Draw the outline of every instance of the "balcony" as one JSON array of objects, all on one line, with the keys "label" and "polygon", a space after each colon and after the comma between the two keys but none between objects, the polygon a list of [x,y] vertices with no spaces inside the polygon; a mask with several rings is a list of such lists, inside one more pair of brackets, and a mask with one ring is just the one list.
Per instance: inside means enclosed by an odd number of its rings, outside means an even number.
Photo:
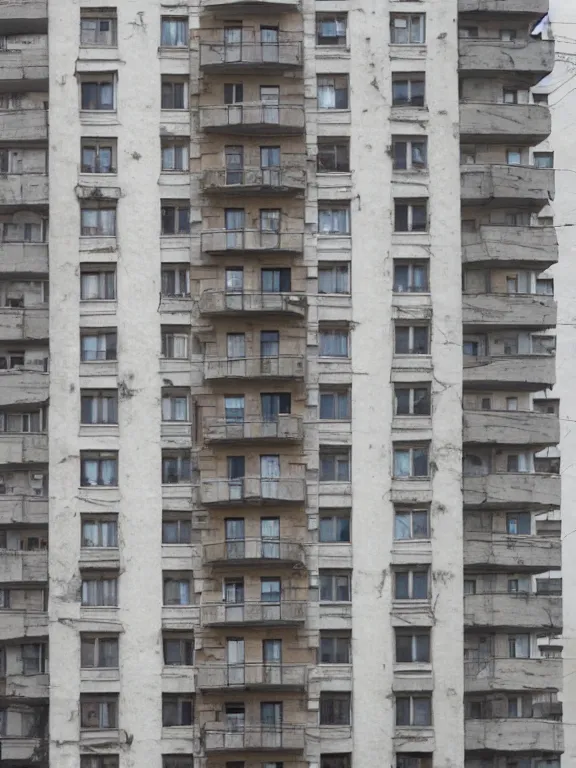
[{"label": "balcony", "polygon": [[48,15],[47,0],[0,0],[0,24],[4,34],[15,34],[21,32],[41,32],[47,30],[47,21]]},{"label": "balcony", "polygon": [[[47,141],[48,135],[48,111],[43,109],[30,109],[4,110],[0,111],[0,135],[3,141],[34,141],[43,142]],[[2,14],[2,5],[0,5],[0,18]]]},{"label": "balcony", "polygon": [[528,166],[497,164],[476,164],[461,167],[461,197],[463,205],[470,204],[489,203],[495,205],[512,205],[517,203],[544,206],[554,197],[554,169],[545,169]]},{"label": "balcony", "polygon": [[527,355],[492,356],[464,356],[464,367],[463,376],[465,385],[477,385],[501,389],[507,387],[523,390],[542,390],[552,387],[555,381],[555,355],[543,355],[529,354]]},{"label": "balcony", "polygon": [[491,102],[481,103],[462,102],[460,106],[460,133],[462,140],[477,141],[503,141],[509,138],[516,142],[539,143],[551,134],[551,116],[548,107],[540,105],[524,104],[500,104]]},{"label": "balcony", "polygon": [[206,358],[204,373],[206,380],[257,379],[304,379],[305,361],[303,356],[291,355],[280,355],[276,357],[262,357],[234,359],[224,358]]},{"label": "balcony", "polygon": [[30,206],[37,205],[48,206],[48,178],[46,174],[38,173],[22,173],[20,174],[5,174],[0,177],[0,206]]},{"label": "balcony", "polygon": [[0,698],[7,697],[18,699],[18,704],[25,699],[47,699],[49,695],[49,679],[47,674],[32,675],[16,674],[10,674],[5,677],[0,679]]},{"label": "balcony", "polygon": [[465,687],[465,693],[478,693],[486,691],[520,691],[553,689],[562,690],[562,659],[532,658],[479,658],[475,660],[468,660],[464,661]]},{"label": "balcony", "polygon": [[46,582],[48,578],[48,555],[47,551],[25,551],[0,549],[0,582]]},{"label": "balcony", "polygon": [[208,133],[215,133],[252,136],[270,135],[277,136],[303,134],[305,123],[304,109],[302,105],[294,104],[287,104],[271,105],[260,102],[200,107],[200,129]]},{"label": "balcony", "polygon": [[262,442],[298,442],[303,439],[302,418],[287,414],[281,414],[274,420],[247,419],[241,422],[231,422],[221,418],[207,418],[204,422],[204,442],[208,444],[213,443]]},{"label": "balcony", "polygon": [[48,338],[48,307],[28,307],[26,308],[0,308],[0,339],[4,341],[43,340]]},{"label": "balcony", "polygon": [[28,524],[32,526],[48,524],[48,498],[44,496],[29,496],[16,494],[14,495],[6,495],[0,496],[0,525],[17,524]]},{"label": "balcony", "polygon": [[38,370],[12,369],[7,371],[0,371],[0,407],[10,405],[41,403],[48,400],[48,374]]},{"label": "balcony", "polygon": [[549,9],[549,0],[505,0],[505,3],[501,0],[458,0],[458,13],[462,13],[479,12],[489,14],[510,14],[519,15],[526,14],[531,16],[540,17],[547,13]]},{"label": "balcony", "polygon": [[21,50],[0,50],[0,90],[5,92],[12,90],[16,92],[27,91],[48,91],[48,55],[47,44],[42,46],[32,47]]},{"label": "balcony", "polygon": [[276,626],[302,624],[306,621],[307,602],[303,600],[293,601],[283,601],[277,603],[256,601],[246,602],[242,604],[210,603],[201,606],[201,621],[204,626],[243,626],[247,625],[260,626]]},{"label": "balcony", "polygon": [[274,568],[284,566],[304,566],[306,561],[304,548],[302,544],[284,539],[276,540],[254,538],[256,539],[232,540],[215,543],[206,544],[203,549],[203,560],[205,564],[215,567],[239,567],[244,568],[251,565]]},{"label": "balcony", "polygon": [[48,463],[48,437],[46,434],[8,433],[0,433],[0,464],[27,464]]},{"label": "balcony", "polygon": [[230,19],[230,14],[234,15],[234,13],[271,15],[298,11],[300,8],[300,4],[299,0],[201,0],[201,10],[212,13],[216,15],[227,15]]},{"label": "balcony", "polygon": [[276,664],[247,663],[243,664],[216,664],[198,665],[197,688],[206,692],[214,691],[231,692],[235,690],[301,690],[306,687],[307,669],[305,665],[287,664]]},{"label": "balcony", "polygon": [[200,67],[205,73],[224,74],[273,74],[296,70],[302,67],[302,60],[301,43],[282,41],[277,43],[244,42],[237,44],[231,44],[218,41],[213,42],[202,42],[200,46]]},{"label": "balcony", "polygon": [[463,480],[464,490],[464,504],[471,507],[512,508],[540,509],[551,508],[556,508],[560,507],[561,479],[559,475],[549,474],[521,473],[493,473],[479,476],[464,476]]},{"label": "balcony", "polygon": [[48,274],[48,245],[45,243],[15,243],[5,242],[0,245],[0,276],[17,275]]},{"label": "balcony", "polygon": [[304,727],[286,724],[273,725],[263,724],[232,727],[226,723],[213,722],[207,724],[204,728],[204,747],[207,752],[270,751],[274,752],[281,751],[300,752],[304,750]]},{"label": "balcony", "polygon": [[465,534],[464,547],[464,567],[479,569],[486,571],[493,570],[511,569],[518,572],[525,571],[533,573],[538,571],[542,572],[554,569],[561,569],[561,544],[559,539],[547,539],[537,536],[513,536],[488,532],[470,532]]},{"label": "balcony", "polygon": [[542,720],[534,718],[506,718],[508,719],[465,720],[465,750],[470,751],[492,751],[506,753],[533,751],[540,753],[560,753],[564,751],[563,728],[563,723],[550,720]]},{"label": "balcony", "polygon": [[463,263],[484,266],[518,267],[533,265],[534,269],[544,270],[558,261],[558,243],[554,227],[519,227],[486,225],[473,232],[462,232]]},{"label": "balcony", "polygon": [[275,168],[261,168],[255,167],[232,171],[224,169],[211,169],[203,172],[202,181],[202,188],[205,194],[215,195],[219,194],[239,196],[272,195],[288,195],[295,194],[304,190],[306,185],[306,171],[302,168],[291,167]]},{"label": "balcony", "polygon": [[[36,765],[40,768],[45,768],[47,761],[43,763],[39,757],[43,754],[47,754],[48,744],[46,740],[39,738],[35,738],[23,736],[7,735],[2,737],[2,761],[7,768],[13,768],[13,766],[19,766]],[[10,717],[10,712],[8,712],[8,720]]]},{"label": "balcony", "polygon": [[463,416],[463,443],[470,443],[512,445],[555,445],[560,441],[559,421],[558,417],[552,414],[547,414],[528,411],[479,411],[465,410]]},{"label": "balcony", "polygon": [[559,632],[562,627],[562,598],[557,596],[547,596],[530,593],[485,593],[485,594],[464,595],[464,625],[468,628],[478,627],[485,628],[518,628]]},{"label": "balcony", "polygon": [[283,256],[290,255],[300,255],[303,251],[303,234],[296,232],[276,232],[257,230],[235,230],[217,229],[219,230],[203,231],[202,236],[202,251],[211,255],[267,255],[278,254]]},{"label": "balcony", "polygon": [[[16,641],[21,639],[25,639],[31,642],[38,638],[48,637],[48,617],[47,612],[35,610],[18,610],[2,609],[2,620],[0,623],[0,641]],[[3,746],[5,744],[3,736]]]},{"label": "balcony", "polygon": [[232,292],[207,290],[202,293],[199,304],[200,313],[207,316],[213,315],[232,316],[244,313],[250,315],[267,314],[292,315],[300,318],[306,315],[306,294],[300,293],[269,293],[253,291]]},{"label": "balcony", "polygon": [[531,38],[508,42],[493,38],[489,39],[464,38],[459,40],[459,69],[463,75],[477,75],[482,76],[487,74],[498,75],[513,74],[529,76],[533,85],[551,72],[554,66],[554,41]]},{"label": "balcony", "polygon": [[512,328],[534,330],[555,327],[557,318],[557,307],[553,296],[534,294],[475,294],[463,293],[463,325],[483,331],[490,328],[497,330],[507,327]]},{"label": "balcony", "polygon": [[291,504],[302,505],[306,498],[305,483],[303,479],[297,478],[286,478],[272,479],[257,477],[247,477],[232,480],[224,479],[210,479],[201,481],[201,493],[202,503],[206,505],[218,506],[259,505],[263,504],[282,505]]}]

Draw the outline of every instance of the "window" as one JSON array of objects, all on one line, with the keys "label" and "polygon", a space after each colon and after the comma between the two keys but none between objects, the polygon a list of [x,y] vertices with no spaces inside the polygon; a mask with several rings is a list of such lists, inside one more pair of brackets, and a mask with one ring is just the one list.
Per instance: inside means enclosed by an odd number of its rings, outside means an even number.
[{"label": "window", "polygon": [[392,75],[392,100],[393,106],[404,106],[423,107],[425,94],[425,75],[422,73],[415,73],[405,74],[397,73]]},{"label": "window", "polygon": [[319,109],[348,109],[348,75],[324,75],[317,78],[317,101]]},{"label": "window", "polygon": [[320,463],[319,478],[320,482],[350,482],[350,453],[349,449],[327,449],[320,446]]},{"label": "window", "polygon": [[40,223],[13,223],[5,222],[2,227],[2,237],[4,242],[44,242],[45,238],[44,226]]},{"label": "window", "polygon": [[115,607],[118,605],[117,598],[117,577],[98,574],[90,576],[83,575],[82,580],[82,605],[94,607],[100,606]]},{"label": "window", "polygon": [[423,44],[425,41],[425,14],[402,14],[392,13],[390,19],[390,40],[392,44],[408,45],[413,44]]},{"label": "window", "polygon": [[0,432],[13,433],[39,433],[46,430],[43,426],[43,418],[41,410],[29,413],[0,412]]},{"label": "window", "polygon": [[191,585],[192,577],[169,577],[165,576],[163,582],[163,604],[166,606],[187,606],[192,604]]},{"label": "window", "polygon": [[394,232],[423,232],[427,231],[428,224],[427,219],[427,200],[423,199],[416,202],[400,201],[396,200],[394,204]]},{"label": "window", "polygon": [[346,726],[351,724],[351,693],[335,693],[331,692],[321,692],[320,697],[320,725]]},{"label": "window", "polygon": [[554,280],[551,278],[538,278],[536,281],[536,294],[541,295],[545,295],[554,296]]},{"label": "window", "polygon": [[92,548],[96,547],[109,548],[113,548],[118,546],[117,531],[117,519],[102,519],[98,517],[82,516],[82,537],[81,541],[82,547],[88,547]]},{"label": "window", "polygon": [[193,759],[192,755],[164,755],[162,758],[162,768],[193,768]]},{"label": "window", "polygon": [[164,16],[161,22],[161,46],[166,47],[183,47],[188,45],[189,39],[189,23],[187,17]]},{"label": "window", "polygon": [[261,578],[261,601],[264,602],[279,603],[281,598],[281,581],[279,578],[274,577],[270,578]]},{"label": "window", "polygon": [[509,658],[530,658],[530,635],[527,634],[508,635],[508,648]]},{"label": "window", "polygon": [[514,29],[500,29],[500,40],[510,42],[516,40],[517,36],[517,31]]},{"label": "window", "polygon": [[350,542],[350,510],[347,509],[339,510],[320,510],[319,529],[319,542],[324,543],[346,543]]},{"label": "window", "polygon": [[184,172],[188,171],[189,165],[189,141],[169,139],[162,139],[162,162],[161,169],[165,172]]},{"label": "window", "polygon": [[395,519],[394,538],[397,540],[429,538],[430,534],[429,527],[429,513],[427,509],[417,509],[411,510],[399,508],[395,510]]},{"label": "window", "polygon": [[407,754],[397,755],[396,760],[396,768],[433,768],[432,755],[431,753],[411,753]]},{"label": "window", "polygon": [[94,174],[96,173],[105,174],[116,173],[116,168],[115,158],[116,154],[116,139],[95,139],[83,138],[81,148],[81,172]]},{"label": "window", "polygon": [[320,602],[349,602],[351,599],[351,572],[347,571],[334,571],[320,570]]},{"label": "window", "polygon": [[508,165],[522,165],[522,153],[520,149],[515,148],[513,149],[506,149],[506,161]]},{"label": "window", "polygon": [[319,203],[318,214],[318,230],[320,235],[350,235],[350,209],[349,204],[345,205],[336,205],[323,203]]},{"label": "window", "polygon": [[162,295],[168,297],[186,297],[190,296],[190,291],[189,268],[181,266],[163,266],[161,274],[162,284]]},{"label": "window", "polygon": [[81,728],[92,729],[112,729],[118,727],[118,716],[117,697],[108,697],[91,694],[81,694],[80,698],[81,714]]},{"label": "window", "polygon": [[349,152],[350,146],[349,139],[338,139],[318,138],[317,170],[319,173],[342,172],[350,172]]},{"label": "window", "polygon": [[261,271],[261,288],[264,293],[287,293],[291,291],[291,268],[263,268]]},{"label": "window", "polygon": [[395,354],[416,354],[425,355],[429,354],[429,330],[428,326],[419,325],[415,326],[405,326],[395,325]]},{"label": "window", "polygon": [[227,424],[240,424],[244,423],[245,417],[245,401],[243,396],[231,396],[224,398],[225,414],[225,420]]},{"label": "window", "polygon": [[321,387],[319,397],[319,418],[322,420],[336,420],[349,421],[351,417],[350,389],[338,390],[328,390]]},{"label": "window", "polygon": [[162,401],[162,421],[176,421],[187,422],[189,419],[189,409],[188,396],[184,393],[167,393],[163,392]]},{"label": "window", "polygon": [[[267,422],[277,422],[279,415],[286,415],[291,413],[291,393],[261,393],[260,398],[260,403],[262,419]],[[242,401],[242,412],[245,404]]]},{"label": "window", "polygon": [[91,452],[81,451],[81,486],[85,487],[100,486],[118,486],[118,452]]},{"label": "window", "polygon": [[163,204],[161,211],[161,235],[182,235],[190,233],[190,204],[182,203],[180,204]]},{"label": "window", "polygon": [[118,424],[118,395],[117,390],[95,391],[81,390],[81,424]]},{"label": "window", "polygon": [[117,360],[117,335],[115,331],[83,331],[81,337],[81,360],[84,362],[90,361]]},{"label": "window", "polygon": [[166,513],[162,523],[162,544],[190,544],[192,540],[191,530],[192,526],[189,514],[178,515]]},{"label": "window", "polygon": [[164,664],[168,666],[193,666],[194,662],[194,641],[192,636],[181,637],[176,635],[172,636],[168,633],[164,634],[163,644]]},{"label": "window", "polygon": [[430,386],[426,385],[411,387],[401,384],[397,384],[394,391],[395,397],[395,415],[416,415],[423,416],[430,415],[431,409],[431,401]]},{"label": "window", "polygon": [[410,630],[400,629],[396,629],[396,663],[430,663],[430,630],[426,628],[420,628]]},{"label": "window", "polygon": [[189,451],[183,451],[163,451],[162,456],[162,484],[168,484],[191,483],[191,461]]},{"label": "window", "polygon": [[81,109],[87,111],[113,111],[115,108],[114,98],[115,82],[113,74],[101,74],[97,80],[84,80],[80,83],[81,91]]},{"label": "window", "polygon": [[539,168],[554,168],[554,152],[534,152],[533,159],[534,157],[534,167]]},{"label": "window", "polygon": [[471,38],[476,39],[479,35],[479,28],[474,26],[463,27],[459,26],[458,29],[458,37],[462,39]]},{"label": "window", "polygon": [[431,696],[396,696],[396,726],[418,726],[423,727],[432,725],[431,706]]},{"label": "window", "polygon": [[320,768],[351,768],[351,756],[348,752],[344,754],[329,754],[321,755],[320,760]]},{"label": "window", "polygon": [[418,262],[414,261],[405,262],[398,260],[394,260],[394,285],[393,290],[398,293],[409,292],[426,292],[429,290],[428,281],[428,262]]},{"label": "window", "polygon": [[394,447],[394,478],[417,477],[427,477],[429,472],[428,459],[428,446],[416,446]]},{"label": "window", "polygon": [[321,263],[318,268],[318,290],[320,294],[350,294],[350,266],[348,262],[333,264],[325,264]]},{"label": "window", "polygon": [[188,343],[189,337],[188,333],[180,331],[174,331],[162,330],[161,351],[162,357],[169,359],[188,359]]},{"label": "window", "polygon": [[0,590],[0,609],[9,609],[11,605],[11,590],[4,588]]},{"label": "window", "polygon": [[408,139],[393,137],[392,145],[393,163],[394,170],[421,170],[427,168],[427,140],[425,137]]},{"label": "window", "polygon": [[88,264],[81,266],[81,292],[80,297],[82,301],[105,300],[115,300],[116,296],[116,273],[114,267],[107,267]]},{"label": "window", "polygon": [[[260,232],[265,233],[279,233],[280,229],[281,211],[278,209],[260,209]],[[244,214],[242,210],[242,219]]]},{"label": "window", "polygon": [[119,641],[117,636],[109,636],[103,635],[99,636],[81,633],[81,668],[118,668],[119,664]]},{"label": "window", "polygon": [[82,9],[81,13],[80,30],[80,41],[81,45],[111,47],[117,45],[117,22],[115,9],[109,8],[103,13],[86,9]]},{"label": "window", "polygon": [[116,234],[116,207],[81,207],[81,236],[86,237],[114,237]]},{"label": "window", "polygon": [[403,569],[396,570],[394,574],[394,598],[397,600],[407,600],[411,599],[418,600],[427,600],[429,597],[429,575],[428,568]]},{"label": "window", "polygon": [[182,77],[177,77],[170,75],[162,76],[161,85],[161,109],[166,110],[182,110],[187,109],[187,96],[186,89],[187,81]]},{"label": "window", "polygon": [[350,664],[351,660],[351,633],[344,631],[334,631],[320,630],[319,664]]},{"label": "window", "polygon": [[346,46],[347,38],[347,14],[338,14],[318,13],[316,16],[316,29],[317,33],[316,40],[318,46]]},{"label": "window", "polygon": [[465,595],[476,595],[476,580],[468,579],[464,580],[463,590]]},{"label": "window", "polygon": [[319,357],[334,357],[349,358],[349,335],[347,329],[325,329],[319,331]]},{"label": "window", "polygon": [[119,755],[81,755],[80,760],[80,768],[119,768]]},{"label": "window", "polygon": [[43,644],[37,642],[32,644],[24,644],[20,646],[22,662],[22,675],[29,676],[43,674],[47,672],[46,655],[47,647]]},{"label": "window", "polygon": [[191,726],[193,722],[194,713],[193,698],[188,696],[180,696],[169,694],[163,694],[162,701],[162,723],[163,727]]}]

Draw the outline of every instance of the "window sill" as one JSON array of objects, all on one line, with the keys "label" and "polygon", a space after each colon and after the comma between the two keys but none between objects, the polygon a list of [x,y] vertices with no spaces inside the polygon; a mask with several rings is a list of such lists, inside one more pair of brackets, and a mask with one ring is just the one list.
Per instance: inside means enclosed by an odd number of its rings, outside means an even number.
[{"label": "window sill", "polygon": [[117,363],[117,359],[106,359],[104,360],[82,360],[80,361],[82,365],[104,364]]},{"label": "window sill", "polygon": [[176,238],[180,238],[182,239],[189,238],[191,234],[190,232],[186,233],[161,233],[161,239]]},{"label": "window sill", "polygon": [[82,299],[81,297],[80,302],[82,304],[88,304],[117,303],[117,298],[103,299],[98,298],[90,299]]},{"label": "window sill", "polygon": [[428,481],[432,478],[429,476],[397,476],[393,475],[392,478],[393,481]]},{"label": "window sill", "polygon": [[108,45],[104,44],[90,43],[86,43],[80,42],[79,47],[81,49],[92,49],[103,50],[101,49],[113,50],[118,48],[118,44],[116,43]]},{"label": "window sill", "polygon": [[83,485],[79,486],[79,491],[94,490],[96,489],[101,490],[109,490],[118,491],[120,486],[98,485],[90,485],[84,486]]},{"label": "window sill", "polygon": [[390,42],[389,44],[390,48],[403,49],[407,48],[410,49],[426,47],[428,43],[424,42],[412,43],[414,42],[406,43],[400,43]]}]

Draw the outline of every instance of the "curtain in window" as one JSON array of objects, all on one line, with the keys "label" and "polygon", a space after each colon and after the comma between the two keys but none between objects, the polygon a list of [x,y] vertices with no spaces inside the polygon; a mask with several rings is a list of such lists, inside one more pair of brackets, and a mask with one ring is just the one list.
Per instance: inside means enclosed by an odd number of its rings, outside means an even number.
[{"label": "curtain in window", "polygon": [[320,356],[344,357],[348,357],[348,334],[345,332],[320,332]]},{"label": "curtain in window", "polygon": [[115,211],[111,209],[104,209],[99,211],[100,215],[100,234],[103,236],[113,236],[115,233]]},{"label": "curtain in window", "polygon": [[82,473],[83,477],[83,485],[94,486],[98,484],[98,460],[87,459],[83,461]]},{"label": "curtain in window", "polygon": [[86,300],[97,299],[101,298],[100,287],[100,280],[98,274],[82,274],[82,298]]},{"label": "curtain in window", "polygon": [[245,340],[245,334],[228,334],[227,339],[227,357],[230,359],[242,359],[246,357]]},{"label": "curtain in window", "polygon": [[410,451],[397,451],[394,452],[394,475],[397,477],[408,477],[411,473],[411,468]]},{"label": "curtain in window", "polygon": [[228,269],[226,272],[226,290],[229,292],[242,292],[243,288],[243,270]]},{"label": "curtain in window", "polygon": [[245,228],[245,211],[241,209],[229,209],[225,211],[225,226],[226,230],[240,230]]},{"label": "curtain in window", "polygon": [[261,357],[278,357],[279,353],[279,333],[275,331],[262,331],[261,334],[260,353]]},{"label": "curtain in window", "polygon": [[169,47],[179,46],[183,46],[187,44],[186,25],[183,20],[163,20],[162,24],[161,45]]},{"label": "curtain in window", "polygon": [[244,419],[244,397],[227,397],[225,400],[225,413],[226,423],[243,423]]},{"label": "curtain in window", "polygon": [[97,336],[89,336],[87,335],[82,337],[81,343],[82,345],[82,359],[85,361],[89,361],[101,359],[105,359],[106,339],[105,335]]},{"label": "curtain in window", "polygon": [[335,88],[334,81],[330,78],[318,77],[317,98],[318,107],[322,109],[331,109],[335,108],[336,104]]},{"label": "curtain in window", "polygon": [[262,602],[280,602],[281,587],[279,579],[263,579],[261,583],[261,598]]},{"label": "curtain in window", "polygon": [[82,545],[89,547],[97,547],[99,544],[99,526],[97,522],[85,522],[83,526],[83,538]]},{"label": "curtain in window", "polygon": [[116,485],[117,480],[116,475],[116,463],[115,459],[104,459],[99,463],[101,463],[102,485]]}]

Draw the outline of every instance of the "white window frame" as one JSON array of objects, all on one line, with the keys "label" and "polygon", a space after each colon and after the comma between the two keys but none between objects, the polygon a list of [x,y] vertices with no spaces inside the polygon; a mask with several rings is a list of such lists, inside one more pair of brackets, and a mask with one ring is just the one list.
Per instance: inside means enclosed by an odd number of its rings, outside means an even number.
[{"label": "white window frame", "polygon": [[[426,14],[422,13],[390,13],[390,44],[395,45],[407,46],[414,45],[424,45],[426,42]],[[394,30],[406,29],[407,33],[405,41],[395,39]],[[403,21],[406,23],[403,26],[398,23]],[[415,35],[415,28],[420,33]],[[414,23],[418,20],[417,24]]]},{"label": "white window frame", "polygon": [[[428,155],[427,136],[414,136],[410,137],[394,136],[392,138],[393,171],[402,173],[408,171],[422,171],[428,169]],[[405,144],[404,156],[405,162],[405,168],[398,168],[395,166],[396,156],[396,146],[400,144]],[[415,162],[415,145],[424,144],[422,155],[423,160],[420,164]]]},{"label": "white window frame", "polygon": [[[179,394],[162,394],[162,422],[169,422],[188,423],[190,420],[190,405],[188,396],[184,393]],[[179,418],[182,412],[177,404],[184,400],[184,418]]]},{"label": "white window frame", "polygon": [[[431,584],[431,575],[429,567],[415,567],[401,568],[394,570],[394,595],[393,600],[398,601],[411,600],[426,601],[430,600]],[[427,596],[423,598],[421,597],[414,597],[414,574],[426,573]],[[408,573],[408,597],[396,597],[396,580],[399,573]]]},{"label": "white window frame", "polygon": [[[397,506],[394,511],[394,540],[397,541],[414,541],[412,540],[422,541],[430,539],[431,535],[430,526],[430,511],[427,507],[405,509]],[[425,536],[414,536],[414,514],[425,514],[427,523],[427,532]],[[409,536],[397,536],[397,518],[401,516],[409,516]]]},{"label": "white window frame", "polygon": [[[319,594],[319,599],[320,603],[349,603],[352,599],[352,574],[350,570],[342,569],[344,570],[335,570],[327,569],[319,571],[319,580],[318,584]],[[348,598],[344,600],[337,599],[337,591],[336,578],[346,578],[347,582]],[[323,578],[330,578],[330,591],[331,595],[329,599],[321,596],[322,591],[321,582]]]},{"label": "white window frame", "polygon": [[[161,149],[161,169],[163,173],[187,173],[189,170],[189,162],[190,148],[187,142],[177,139],[163,139]],[[168,157],[169,162],[165,162]]]},{"label": "white window frame", "polygon": [[[46,645],[41,643],[23,643],[20,647],[20,652],[22,663],[22,674],[25,676],[31,676],[45,674],[47,670]],[[34,662],[34,669],[30,665],[30,661]]]},{"label": "white window frame", "polygon": [[[94,237],[98,238],[109,237],[116,237],[117,227],[117,222],[116,217],[117,211],[116,206],[99,207],[85,206],[80,208],[81,220],[80,237],[85,238]],[[95,217],[95,226],[88,226],[85,222],[85,215],[90,213]]]},{"label": "white window frame", "polygon": [[[351,234],[350,205],[337,205],[327,206],[324,204],[320,204],[318,210],[318,234],[321,236],[342,237],[346,237]],[[322,221],[329,217],[330,223],[330,228],[322,227]],[[343,218],[344,229],[337,228]]]},{"label": "white window frame", "polygon": [[[432,407],[431,388],[429,384],[419,384],[396,382],[394,388],[394,415],[400,417],[412,416],[426,418],[431,415]],[[428,396],[428,403],[429,407],[428,412],[424,414],[414,413],[415,394],[416,390],[427,390]],[[409,409],[407,414],[401,413],[398,412],[398,403],[396,393],[399,390],[408,390],[409,394]]]},{"label": "white window frame", "polygon": [[[422,198],[421,202],[415,203],[399,200],[394,200],[394,234],[405,234],[409,233],[424,234],[429,231],[429,202],[427,198]],[[396,207],[405,206],[407,210],[407,229],[396,229],[397,222],[396,219]],[[415,229],[414,218],[414,212],[416,208],[424,208],[425,214],[426,214],[425,219],[424,228],[421,228],[419,223]]]},{"label": "white window frame", "polygon": [[[321,446],[319,453],[319,483],[347,483],[351,482],[351,450],[344,448],[332,450],[324,449]],[[328,458],[333,458],[333,463],[334,475],[332,479],[327,479],[322,476],[322,462]],[[347,466],[347,478],[343,480],[339,478],[340,470],[338,469],[342,466]]]}]

